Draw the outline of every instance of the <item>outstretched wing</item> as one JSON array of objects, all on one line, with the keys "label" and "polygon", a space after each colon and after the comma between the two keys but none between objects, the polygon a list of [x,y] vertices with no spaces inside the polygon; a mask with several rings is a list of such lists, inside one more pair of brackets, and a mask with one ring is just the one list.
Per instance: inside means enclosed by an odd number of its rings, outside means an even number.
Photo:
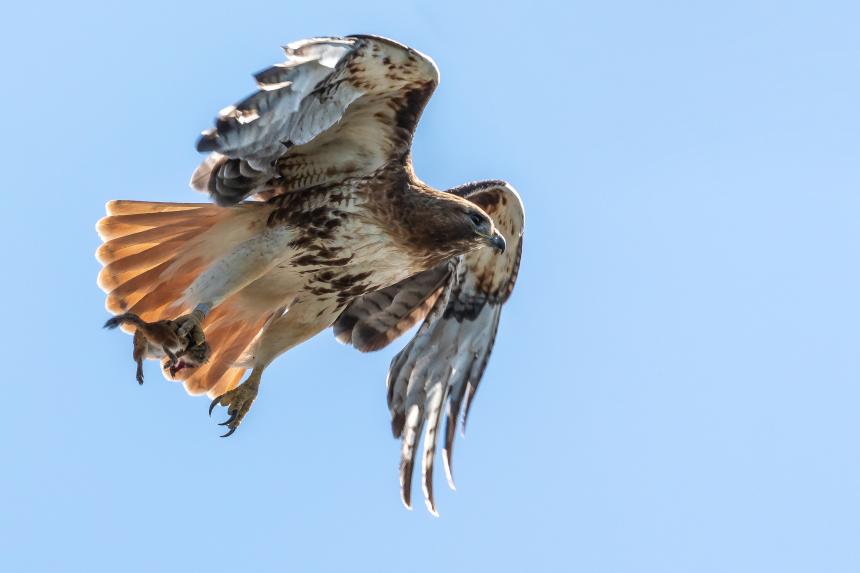
[{"label": "outstretched wing", "polygon": [[[517,276],[521,256],[524,212],[519,196],[512,187],[500,180],[470,184],[451,190],[481,206],[493,219],[496,226],[505,237],[509,248],[503,254],[484,248],[446,263],[444,290],[428,279],[434,273],[442,273],[442,268],[430,270],[389,289],[380,302],[397,300],[397,287],[412,288],[407,300],[425,300],[438,291],[432,308],[425,310],[426,318],[413,340],[392,360],[387,380],[388,398],[394,436],[402,439],[400,473],[402,500],[407,507],[411,507],[411,487],[415,453],[419,434],[424,429],[422,470],[424,495],[429,510],[435,514],[432,476],[437,437],[443,405],[448,404],[445,432],[444,461],[449,484],[453,487],[451,456],[458,420],[462,410],[464,427],[471,403],[491,353],[502,307],[511,293]],[[367,328],[377,331],[374,339],[388,342],[421,318],[416,318],[410,323],[401,319],[422,314],[423,304],[404,305],[391,303],[368,313]],[[369,298],[355,303],[366,310],[374,306]],[[371,326],[397,324],[388,330]],[[360,318],[352,324],[352,331],[363,322]],[[420,283],[426,285],[423,291],[414,288]]]},{"label": "outstretched wing", "polygon": [[287,61],[255,74],[259,90],[237,104],[222,110],[213,129],[204,132],[197,145],[199,152],[212,152],[192,175],[191,186],[198,190],[209,192],[218,204],[233,204],[253,194],[272,195],[369,175],[391,160],[407,162],[413,134],[422,111],[439,81],[438,69],[429,57],[391,40],[372,36],[350,36],[341,38],[317,38],[291,43],[284,48]]}]

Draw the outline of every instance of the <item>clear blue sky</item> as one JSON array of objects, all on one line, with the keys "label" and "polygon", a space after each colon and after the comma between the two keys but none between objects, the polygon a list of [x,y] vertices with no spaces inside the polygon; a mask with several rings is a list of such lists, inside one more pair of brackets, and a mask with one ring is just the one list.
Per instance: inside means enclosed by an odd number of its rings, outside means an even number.
[{"label": "clear blue sky", "polygon": [[[2,59],[3,263],[3,437],[0,442],[0,556],[7,571],[373,571],[802,572],[860,572],[860,10],[856,3],[783,1],[502,3],[333,1],[319,2],[14,3],[5,8]],[[227,441],[206,414],[208,402],[160,379],[152,363],[143,388],[134,383],[129,338],[99,328],[107,316],[97,283],[95,224],[107,199],[204,200],[185,185],[198,160],[193,141],[219,109],[252,90],[251,73],[280,59],[279,45],[303,37],[359,32],[387,35],[434,56],[443,81],[426,112],[415,142],[415,164],[422,178],[441,188],[480,178],[506,178],[518,188],[527,209],[525,256],[520,282],[503,316],[496,349],[474,407],[468,435],[456,448],[457,493],[439,487],[440,518],[401,508],[397,478],[398,443],[390,437],[383,382],[393,349],[362,356],[324,334],[279,359],[267,373],[259,399],[241,429]]]}]

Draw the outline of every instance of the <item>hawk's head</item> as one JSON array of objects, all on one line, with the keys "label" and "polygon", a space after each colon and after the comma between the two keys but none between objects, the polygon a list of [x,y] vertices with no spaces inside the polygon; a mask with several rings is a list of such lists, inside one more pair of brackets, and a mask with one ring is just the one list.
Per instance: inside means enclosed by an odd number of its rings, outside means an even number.
[{"label": "hawk's head", "polygon": [[460,200],[461,204],[453,207],[452,212],[452,218],[455,223],[450,230],[450,238],[457,246],[464,253],[474,250],[483,246],[488,246],[503,253],[506,247],[506,240],[496,228],[493,221],[486,212],[472,202]]},{"label": "hawk's head", "polygon": [[483,247],[489,247],[503,253],[506,246],[505,238],[496,228],[490,216],[477,204],[452,194],[433,191],[424,197],[423,205],[412,213],[412,230],[413,238],[425,252],[429,251],[433,259],[440,262],[450,257],[464,254]]}]

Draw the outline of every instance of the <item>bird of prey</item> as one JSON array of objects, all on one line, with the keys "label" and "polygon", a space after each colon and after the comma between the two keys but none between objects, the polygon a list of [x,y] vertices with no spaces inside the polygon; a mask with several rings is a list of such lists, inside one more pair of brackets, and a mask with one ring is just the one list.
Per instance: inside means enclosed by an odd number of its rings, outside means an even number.
[{"label": "bird of prey", "polygon": [[410,146],[420,115],[440,80],[437,67],[430,57],[387,38],[360,35],[302,40],[285,46],[286,61],[255,74],[258,91],[220,112],[214,128],[202,133],[196,149],[209,154],[192,176],[191,187],[209,194],[214,203],[164,203],[112,200],[96,227],[103,242],[96,254],[103,266],[98,278],[111,314],[132,313],[144,321],[176,321],[179,340],[201,329],[211,353],[207,362],[180,369],[163,367],[165,376],[182,381],[189,394],[206,393],[227,410],[227,436],[236,430],[256,398],[264,369],[280,354],[332,326],[337,339],[363,352],[381,349],[421,321],[417,334],[391,362],[387,385],[392,431],[402,441],[400,471],[402,501],[410,508],[413,465],[423,428],[423,489],[428,509],[434,513],[432,473],[442,408],[447,405],[443,460],[451,484],[451,450],[461,412],[463,423],[492,349],[502,306],[512,292],[521,257],[524,211],[518,193],[506,181],[479,181],[442,191],[431,188],[414,175]]}]

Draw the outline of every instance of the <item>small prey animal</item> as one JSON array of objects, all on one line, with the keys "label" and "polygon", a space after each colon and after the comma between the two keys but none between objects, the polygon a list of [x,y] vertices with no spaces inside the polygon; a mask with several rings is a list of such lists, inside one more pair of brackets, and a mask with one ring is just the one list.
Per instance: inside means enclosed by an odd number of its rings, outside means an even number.
[{"label": "small prey animal", "polygon": [[207,362],[211,353],[209,345],[204,339],[203,333],[199,325],[189,329],[182,328],[183,320],[162,320],[154,322],[146,322],[134,313],[127,312],[109,319],[103,327],[113,329],[125,324],[132,325],[136,328],[133,339],[133,357],[137,365],[136,378],[139,384],[143,384],[144,380],[142,364],[144,359],[150,358],[158,360],[165,359],[162,366],[173,377],[179,371],[185,368],[199,367]]}]

